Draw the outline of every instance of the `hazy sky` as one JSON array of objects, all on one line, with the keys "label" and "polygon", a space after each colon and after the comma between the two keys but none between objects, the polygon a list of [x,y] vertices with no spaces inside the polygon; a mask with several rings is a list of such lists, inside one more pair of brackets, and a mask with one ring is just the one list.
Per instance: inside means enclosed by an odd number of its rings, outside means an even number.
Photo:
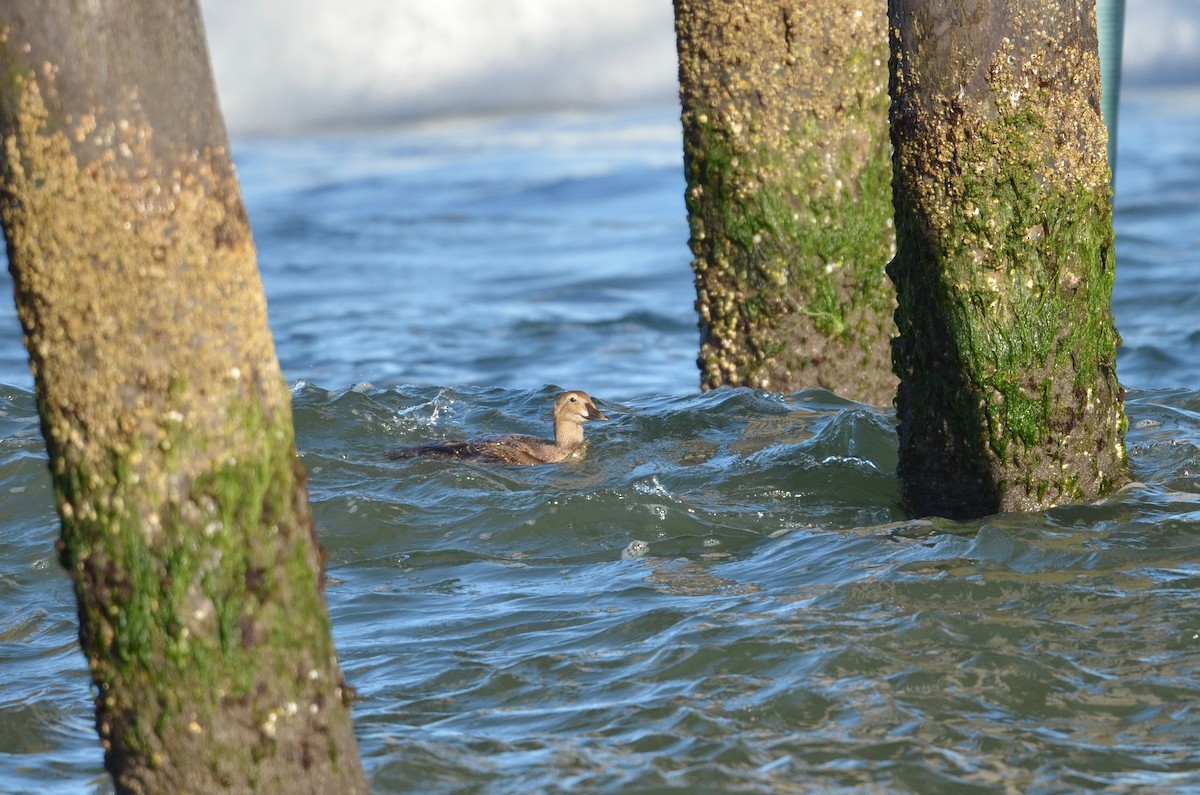
[{"label": "hazy sky", "polygon": [[[208,31],[209,43],[227,122],[234,131],[377,122],[426,116],[550,108],[574,105],[672,101],[677,94],[672,7],[667,0],[439,0],[438,4],[386,0],[201,0]],[[1127,0],[1123,85],[1132,90],[1149,85],[1200,84],[1200,0]]]}]

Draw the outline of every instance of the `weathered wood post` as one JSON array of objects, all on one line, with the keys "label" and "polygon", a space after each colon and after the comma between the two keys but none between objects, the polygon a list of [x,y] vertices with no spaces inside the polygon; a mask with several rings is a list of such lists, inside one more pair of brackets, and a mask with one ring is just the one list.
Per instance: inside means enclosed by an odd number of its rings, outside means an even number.
[{"label": "weathered wood post", "polygon": [[306,475],[295,455],[289,396],[274,354],[254,249],[215,94],[196,0],[5,0],[0,9],[0,212],[62,525],[58,552],[74,583],[79,608],[81,645],[96,688],[96,721],[108,768],[120,793],[363,793],[367,788],[349,718],[349,696],[338,667],[323,592],[323,565],[307,500]]},{"label": "weathered wood post", "polygon": [[899,378],[900,474],[907,503],[914,513],[964,517],[1004,510],[1032,510],[1103,495],[1126,481],[1123,394],[1114,370],[1119,339],[1110,309],[1115,265],[1105,130],[1099,106],[1100,82],[1092,0],[890,0],[892,128],[898,254],[890,268],[899,300],[894,362]]},{"label": "weathered wood post", "polygon": [[701,335],[700,363],[702,388],[739,384],[788,392],[819,385],[858,400],[891,405],[896,385],[888,352],[893,332],[894,292],[883,270],[894,248],[887,127],[886,15],[883,0],[737,0],[675,0],[688,209]]}]

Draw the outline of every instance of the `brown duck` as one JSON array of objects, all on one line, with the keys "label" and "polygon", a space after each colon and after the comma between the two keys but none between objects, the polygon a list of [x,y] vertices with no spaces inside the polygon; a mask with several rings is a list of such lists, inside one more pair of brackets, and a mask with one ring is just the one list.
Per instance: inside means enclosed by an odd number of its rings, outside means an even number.
[{"label": "brown duck", "polygon": [[419,457],[492,463],[527,465],[560,462],[581,452],[584,445],[583,422],[598,420],[608,420],[607,416],[599,411],[590,397],[583,391],[567,391],[558,396],[553,409],[554,441],[550,441],[527,435],[505,435],[472,440],[439,442],[420,446],[389,451],[386,456],[393,459]]}]

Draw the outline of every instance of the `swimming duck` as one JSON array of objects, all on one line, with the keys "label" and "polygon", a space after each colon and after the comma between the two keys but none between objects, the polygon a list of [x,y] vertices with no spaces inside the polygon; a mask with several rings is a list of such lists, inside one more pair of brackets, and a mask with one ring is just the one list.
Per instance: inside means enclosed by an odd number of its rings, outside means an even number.
[{"label": "swimming duck", "polygon": [[554,442],[531,436],[514,434],[463,441],[448,441],[389,451],[386,456],[393,459],[419,457],[494,463],[529,465],[560,462],[578,453],[584,445],[583,422],[598,420],[608,420],[607,416],[599,411],[590,397],[583,391],[567,391],[558,396],[553,407]]}]

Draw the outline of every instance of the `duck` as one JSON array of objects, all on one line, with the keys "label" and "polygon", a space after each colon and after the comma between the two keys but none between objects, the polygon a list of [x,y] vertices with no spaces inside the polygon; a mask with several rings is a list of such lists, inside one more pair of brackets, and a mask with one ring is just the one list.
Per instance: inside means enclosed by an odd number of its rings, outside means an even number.
[{"label": "duck", "polygon": [[552,412],[554,435],[553,441],[527,435],[515,434],[487,437],[471,440],[446,441],[388,451],[387,458],[394,459],[417,457],[502,464],[531,465],[557,463],[580,455],[584,447],[583,423],[590,421],[605,421],[609,418],[598,410],[593,400],[585,391],[571,390],[557,395]]}]

